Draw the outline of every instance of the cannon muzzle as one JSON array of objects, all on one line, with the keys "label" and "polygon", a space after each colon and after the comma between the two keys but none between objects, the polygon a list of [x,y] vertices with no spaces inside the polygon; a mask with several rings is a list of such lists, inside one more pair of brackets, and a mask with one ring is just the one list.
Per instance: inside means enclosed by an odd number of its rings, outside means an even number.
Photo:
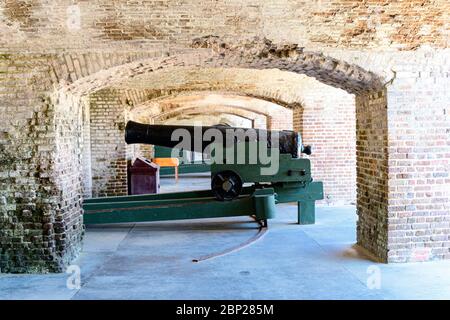
[{"label": "cannon muzzle", "polygon": [[224,126],[207,126],[165,125],[153,125],[138,123],[133,121],[129,121],[126,126],[125,133],[125,140],[127,144],[133,144],[138,143],[155,145],[165,147],[173,148],[178,146],[182,139],[190,139],[186,145],[191,147],[184,149],[197,152],[204,152],[207,147],[216,140],[214,139],[205,139],[205,137],[211,137],[211,133],[215,134],[221,133],[224,147],[229,147],[237,143],[242,142],[267,141],[267,146],[270,148],[272,144],[272,136],[278,140],[278,147],[281,154],[291,154],[293,158],[298,158],[300,153],[311,154],[311,148],[308,146],[303,146],[300,134],[296,132],[287,130],[278,131],[274,131],[259,129],[240,128]]}]

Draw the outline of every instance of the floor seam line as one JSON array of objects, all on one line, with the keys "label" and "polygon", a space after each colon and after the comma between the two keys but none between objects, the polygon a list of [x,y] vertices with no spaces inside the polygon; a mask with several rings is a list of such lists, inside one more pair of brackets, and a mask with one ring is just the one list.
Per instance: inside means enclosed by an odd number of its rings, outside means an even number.
[{"label": "floor seam line", "polygon": [[104,267],[113,257],[115,252],[117,252],[118,249],[121,243],[124,241],[134,228],[135,226],[135,224],[131,227],[130,228],[124,237],[119,243],[115,251],[112,251],[112,252],[108,257],[106,261],[94,271],[92,273],[81,286],[79,290],[78,288],[77,291],[73,294],[69,300],[74,300],[72,299],[76,297],[75,296],[79,294],[79,293],[87,284],[92,277],[94,277],[94,273],[97,272],[101,271]]},{"label": "floor seam line", "polygon": [[[343,264],[342,266],[340,261],[339,264],[339,266],[343,268],[345,270],[350,274],[352,275],[352,277],[356,278],[358,282],[359,282],[363,285],[367,287],[366,283],[362,282],[355,274],[346,267]],[[305,232],[304,233],[311,239],[321,248],[322,252],[324,252],[325,254],[326,251],[322,245],[315,239],[309,235]]]}]

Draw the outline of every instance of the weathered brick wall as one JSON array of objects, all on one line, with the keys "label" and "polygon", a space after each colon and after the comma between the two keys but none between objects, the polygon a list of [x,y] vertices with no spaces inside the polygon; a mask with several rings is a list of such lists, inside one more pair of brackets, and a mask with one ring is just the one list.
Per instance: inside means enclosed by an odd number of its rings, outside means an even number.
[{"label": "weathered brick wall", "polygon": [[[0,272],[35,272],[60,271],[80,252],[83,229],[81,212],[82,192],[82,178],[83,144],[82,111],[80,97],[68,93],[64,90],[55,91],[55,86],[69,82],[102,68],[113,65],[143,54],[106,54],[105,59],[99,54],[84,54],[71,56],[43,54],[0,54],[0,134],[1,138],[0,157]],[[93,56],[99,61],[92,65]]]},{"label": "weathered brick wall", "polygon": [[100,0],[82,1],[62,0],[58,1],[44,0],[7,0],[2,3],[3,8],[0,23],[0,46],[13,49],[22,48],[26,46],[35,50],[45,43],[60,49],[84,49],[90,47],[105,48],[109,49],[112,42],[123,47],[131,45],[142,50],[157,46],[188,44],[193,37],[210,34],[239,38],[245,35],[262,35],[277,41],[289,40],[310,47],[373,48],[383,48],[411,50],[422,44],[444,47],[448,45],[447,28],[449,5],[447,0],[393,1],[377,0],[367,1],[311,1],[301,2],[289,0],[253,0],[244,2],[240,0],[223,1],[207,0],[200,1],[190,0],[181,2],[176,0],[158,1],[118,1]]},{"label": "weathered brick wall", "polygon": [[[45,63],[46,57],[42,56],[8,55],[0,55],[0,81],[1,85],[0,94],[0,198],[0,272],[21,271],[31,270],[36,271],[44,271],[48,269],[51,262],[46,262],[42,258],[47,255],[55,255],[55,241],[53,228],[42,229],[46,223],[51,223],[53,206],[58,200],[52,189],[51,178],[43,172],[38,173],[37,168],[41,166],[44,171],[52,165],[52,156],[54,142],[52,135],[47,133],[47,126],[52,124],[46,114],[50,104],[48,100],[43,101],[33,94],[33,88],[36,84],[29,76],[33,71],[36,64]],[[33,145],[34,140],[39,142],[40,146]]]},{"label": "weathered brick wall", "polygon": [[2,138],[0,158],[2,159],[0,170],[1,189],[0,202],[0,272],[42,272],[59,270],[78,254],[83,230],[81,213],[81,181],[77,173],[81,164],[80,134],[81,112],[75,102],[63,95],[48,94],[50,81],[50,72],[49,61],[51,57],[47,55],[3,55],[0,62],[1,66],[2,88],[0,96],[1,116],[1,134]]},{"label": "weathered brick wall", "polygon": [[[82,169],[82,150],[83,145],[82,136],[82,110],[79,99],[70,95],[59,94],[54,100],[55,119],[53,123],[55,126],[55,144],[56,148],[50,156],[50,161],[53,161],[52,175],[56,193],[60,197],[53,217],[49,215],[49,221],[43,225],[44,230],[48,229],[53,229],[55,242],[55,248],[58,254],[59,262],[60,265],[67,265],[77,255],[80,250],[80,245],[83,231],[82,216],[79,214],[82,209],[82,181],[80,173]],[[49,174],[42,172],[45,175]]]},{"label": "weathered brick wall", "polygon": [[[81,225],[80,195],[85,187],[82,170],[86,157],[81,113],[76,106],[82,96],[107,86],[120,86],[124,78],[139,80],[139,75],[150,80],[141,82],[143,86],[154,80],[160,68],[176,72],[176,67],[200,67],[208,78],[211,70],[227,66],[229,76],[239,78],[227,88],[241,94],[256,93],[267,97],[264,86],[255,87],[252,78],[245,79],[246,73],[234,68],[280,68],[269,77],[256,76],[261,81],[276,83],[285,72],[303,74],[356,95],[358,190],[358,242],[385,260],[402,261],[448,258],[449,249],[448,236],[448,159],[448,108],[441,107],[448,104],[448,95],[440,84],[448,82],[448,30],[449,1],[300,2],[287,0],[275,1],[255,0],[248,2],[184,1],[113,2],[102,0],[85,2],[37,0],[7,1],[0,2],[0,46],[3,53],[0,57],[1,154],[3,161],[0,170],[1,271],[59,271],[80,249]],[[296,87],[282,80],[277,89],[270,92],[275,100],[291,100]],[[196,42],[194,53],[174,54],[196,38],[208,34],[226,36],[228,45],[215,38]],[[419,76],[394,79],[384,96],[366,92],[381,91],[383,82],[397,72],[414,72],[419,69]],[[244,45],[238,40],[255,35],[286,44],[278,46],[266,41],[251,41]],[[223,87],[221,79],[209,85],[207,89]],[[425,137],[434,144],[432,148],[426,145]],[[385,144],[386,153],[375,148]],[[387,100],[387,108],[380,107]]]},{"label": "weathered brick wall", "polygon": [[88,97],[86,97],[80,101],[80,106],[82,109],[82,173],[82,185],[83,195],[86,199],[92,197],[92,170],[91,165],[92,161],[91,148],[91,132],[90,105]]},{"label": "weathered brick wall", "polygon": [[128,193],[127,186],[127,170],[126,147],[123,141],[124,137],[125,120],[125,109],[120,98],[115,91],[102,90],[89,96],[90,104],[90,115],[91,123],[90,127],[91,149],[92,193],[92,197],[107,196],[125,195]]},{"label": "weathered brick wall", "polygon": [[383,261],[387,261],[388,257],[388,205],[388,128],[386,92],[380,91],[356,96],[356,123],[357,193],[357,212],[358,216],[357,229],[357,238],[358,244]]}]

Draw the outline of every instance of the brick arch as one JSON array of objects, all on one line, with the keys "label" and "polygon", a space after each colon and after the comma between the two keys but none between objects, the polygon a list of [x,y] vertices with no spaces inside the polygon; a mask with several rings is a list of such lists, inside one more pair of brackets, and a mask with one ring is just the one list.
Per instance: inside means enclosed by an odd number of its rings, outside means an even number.
[{"label": "brick arch", "polygon": [[[358,242],[383,260],[387,260],[387,157],[387,142],[385,126],[386,95],[381,77],[360,67],[313,52],[307,52],[295,45],[287,44],[276,45],[264,39],[254,39],[242,44],[229,45],[214,36],[195,40],[191,49],[163,56],[153,57],[146,56],[132,62],[124,63],[81,77],[75,68],[72,76],[69,71],[68,83],[57,81],[51,98],[54,108],[54,127],[57,134],[55,139],[57,163],[52,167],[52,175],[60,177],[55,182],[61,202],[69,204],[61,210],[61,216],[70,216],[68,220],[61,223],[61,229],[67,229],[80,224],[82,190],[77,186],[82,174],[80,150],[82,142],[80,138],[82,113],[80,109],[81,99],[90,93],[100,89],[119,84],[125,79],[136,79],[140,76],[151,76],[155,71],[179,67],[210,68],[278,69],[289,72],[307,75],[325,83],[356,95],[357,99],[358,143],[358,209],[360,216],[358,223]],[[79,237],[81,227],[72,233],[68,231],[67,236],[71,238]],[[64,241],[60,241],[56,246],[65,247]],[[67,251],[64,247],[61,251]]]},{"label": "brick arch", "polygon": [[248,110],[238,107],[234,107],[218,105],[212,109],[208,106],[200,107],[182,107],[151,117],[155,123],[162,121],[184,114],[190,115],[193,114],[200,113],[208,115],[209,114],[229,114],[238,116],[252,121],[254,125],[258,128],[267,128],[268,118],[267,120],[267,115]]},{"label": "brick arch", "polygon": [[148,94],[147,99],[142,100],[132,106],[137,109],[142,104],[148,103],[151,101],[156,102],[179,97],[200,96],[214,95],[233,96],[239,97],[243,99],[247,98],[251,98],[259,100],[263,100],[280,106],[284,108],[291,109],[302,108],[302,94],[291,95],[289,100],[284,99],[278,95],[281,93],[276,89],[268,88],[264,88],[264,90],[260,90],[253,88],[251,89],[243,87],[231,86],[225,83],[221,88],[216,86],[212,87],[206,82],[203,88],[187,88],[182,86],[169,89],[170,90],[151,90]]},{"label": "brick arch", "polygon": [[240,112],[236,110],[229,110],[227,107],[221,110],[218,108],[217,110],[205,112],[203,111],[208,111],[201,108],[186,108],[181,111],[179,110],[164,114],[165,115],[156,116],[152,118],[156,123],[161,123],[184,115],[192,117],[192,116],[205,115],[220,115],[224,114],[237,116],[252,121],[256,118],[247,114]]},{"label": "brick arch", "polygon": [[355,94],[366,92],[382,90],[384,86],[382,78],[374,73],[366,70],[359,66],[342,61],[325,55],[319,52],[312,52],[306,51],[301,47],[296,44],[289,43],[283,44],[277,44],[268,39],[257,37],[240,42],[228,41],[215,36],[206,36],[194,40],[192,44],[193,48],[211,48],[220,58],[219,64],[212,58],[208,62],[215,66],[219,65],[225,67],[236,64],[240,67],[259,69],[272,68],[276,68],[282,70],[306,75],[315,78],[321,82],[346,91]]},{"label": "brick arch", "polygon": [[173,114],[169,117],[162,119],[156,119],[155,124],[174,124],[179,123],[184,121],[182,120],[189,120],[189,124],[194,124],[193,119],[197,119],[199,117],[213,122],[207,125],[227,124],[234,127],[241,127],[240,122],[245,121],[250,125],[247,127],[254,127],[254,123],[252,118],[247,117],[238,112],[229,111],[221,112],[215,112],[207,113],[199,112],[194,110],[190,110],[181,113]]},{"label": "brick arch", "polygon": [[326,56],[319,52],[309,52],[295,44],[276,44],[267,39],[254,38],[241,42],[230,44],[217,37],[208,36],[194,40],[190,50],[173,54],[167,53],[168,57],[147,58],[102,70],[82,78],[60,88],[81,95],[118,83],[123,80],[154,72],[158,70],[174,67],[193,67],[271,69],[276,69],[310,76],[322,82],[354,94],[383,90],[384,85],[381,77],[356,65],[352,64]]},{"label": "brick arch", "polygon": [[224,92],[217,92],[198,91],[194,92],[182,92],[174,95],[164,96],[149,100],[135,106],[130,110],[135,114],[144,111],[153,115],[164,114],[173,110],[197,106],[212,107],[219,105],[222,107],[228,107],[232,109],[240,109],[250,111],[254,113],[263,115],[267,120],[267,127],[270,129],[292,129],[292,112],[290,109],[300,104],[296,103],[290,104],[291,108],[279,105],[273,102],[273,97],[270,102],[260,97],[256,98],[252,96],[244,95],[240,95],[236,93]]},{"label": "brick arch", "polygon": [[155,89],[149,91],[147,98],[140,101],[133,106],[144,103],[150,100],[157,101],[180,96],[217,94],[224,95],[231,95],[252,98],[267,101],[285,108],[291,109],[302,108],[302,95],[300,94],[290,95],[289,100],[279,96],[280,94],[279,89],[267,88],[251,88],[235,86],[227,83],[224,83],[219,86],[211,86],[211,84],[206,81],[201,88],[197,87],[193,88],[181,86],[163,90]]}]

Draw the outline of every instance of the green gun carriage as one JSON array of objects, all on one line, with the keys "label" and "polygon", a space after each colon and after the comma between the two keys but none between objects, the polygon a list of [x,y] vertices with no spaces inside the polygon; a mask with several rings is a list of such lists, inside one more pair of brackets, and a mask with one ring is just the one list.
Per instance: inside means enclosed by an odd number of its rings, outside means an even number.
[{"label": "green gun carriage", "polygon": [[293,131],[274,131],[216,126],[210,127],[151,125],[128,121],[125,131],[125,141],[129,144],[141,143],[205,153],[210,153],[208,158],[212,159],[211,168],[211,189],[209,190],[87,199],[84,204],[84,220],[87,224],[172,220],[240,216],[253,216],[264,225],[268,225],[266,220],[275,217],[275,203],[298,202],[298,224],[311,224],[315,222],[315,201],[323,198],[323,183],[312,181],[310,159],[300,157],[301,153],[311,154],[311,147],[303,145],[300,134]]}]

